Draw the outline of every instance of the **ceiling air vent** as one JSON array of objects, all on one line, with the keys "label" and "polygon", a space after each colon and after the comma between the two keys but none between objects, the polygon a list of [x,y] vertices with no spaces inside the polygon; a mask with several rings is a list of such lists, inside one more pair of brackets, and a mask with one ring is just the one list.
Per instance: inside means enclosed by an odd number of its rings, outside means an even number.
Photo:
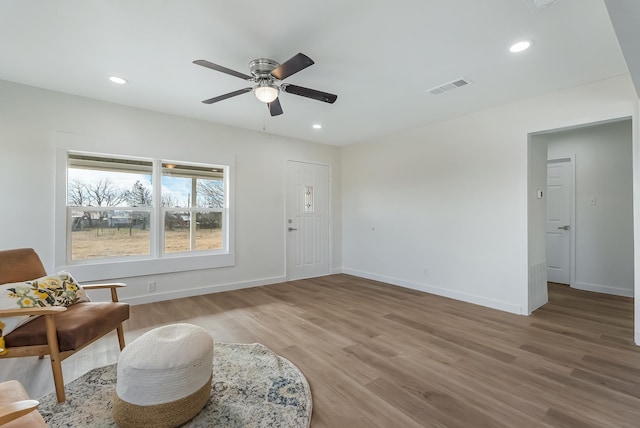
[{"label": "ceiling air vent", "polygon": [[430,93],[436,95],[466,86],[472,83],[471,81],[465,78],[458,78],[458,79],[442,84],[427,90]]},{"label": "ceiling air vent", "polygon": [[558,2],[560,0],[523,0],[530,9],[535,12],[541,10]]}]

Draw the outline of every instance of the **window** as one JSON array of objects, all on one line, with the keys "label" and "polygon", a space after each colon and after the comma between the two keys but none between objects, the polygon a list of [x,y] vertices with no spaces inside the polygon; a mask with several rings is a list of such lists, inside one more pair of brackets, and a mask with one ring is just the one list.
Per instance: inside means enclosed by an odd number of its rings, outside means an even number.
[{"label": "window", "polygon": [[128,256],[152,256],[151,244],[151,216],[153,207],[152,188],[152,162],[145,160],[134,160],[91,156],[69,153],[67,167],[67,214],[69,251],[68,256],[70,263],[86,260]]},{"label": "window", "polygon": [[[70,152],[65,152],[66,181],[65,186],[65,264],[80,266],[113,262],[136,261],[140,262],[185,257],[211,256],[229,254],[229,165],[209,165],[175,161],[119,157]],[[163,272],[156,262],[153,269],[142,269],[140,274]],[[182,270],[217,266],[188,263]]]},{"label": "window", "polygon": [[224,189],[224,169],[215,167],[208,167],[170,163],[162,163],[162,197],[161,201],[164,221],[164,253],[204,250],[219,250],[223,248],[223,212],[225,200]]}]

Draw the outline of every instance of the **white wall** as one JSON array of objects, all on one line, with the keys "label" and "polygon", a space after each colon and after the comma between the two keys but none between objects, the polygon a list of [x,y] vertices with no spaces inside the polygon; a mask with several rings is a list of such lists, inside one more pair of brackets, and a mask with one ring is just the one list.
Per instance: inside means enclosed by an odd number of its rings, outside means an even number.
[{"label": "white wall", "polygon": [[527,179],[528,133],[634,115],[638,100],[628,76],[623,76],[494,108],[466,116],[347,147],[342,152],[343,271],[517,313],[528,313],[528,186]]},{"label": "white wall", "polygon": [[[634,292],[633,263],[634,250],[633,246],[632,125],[631,120],[621,121],[544,134],[535,136],[536,143],[547,143],[549,160],[575,154],[575,220],[574,230],[575,248],[575,288],[632,297]],[[596,205],[589,204],[592,197],[596,197]]]},{"label": "white wall", "polygon": [[[38,250],[48,270],[53,267],[53,223],[54,131],[64,131],[97,137],[106,143],[102,151],[114,153],[136,151],[145,155],[188,160],[184,154],[205,162],[219,153],[236,156],[236,241],[237,263],[235,267],[149,277],[122,278],[131,285],[122,295],[135,303],[169,296],[175,290],[192,294],[282,280],[284,276],[284,174],[286,158],[320,162],[333,165],[333,269],[356,274],[517,313],[528,312],[528,231],[527,134],[629,116],[636,120],[639,104],[628,76],[623,76],[482,111],[471,115],[339,149],[166,115],[0,81],[0,191],[0,249],[31,246]],[[638,155],[638,131],[634,128],[634,190],[640,182]],[[145,292],[147,280],[157,281],[156,295]],[[636,288],[636,325],[640,324],[640,294]],[[636,226],[636,244],[640,239],[640,232]],[[636,332],[636,343],[640,343],[640,333]]]},{"label": "white wall", "polygon": [[[341,264],[340,155],[337,147],[300,141],[112,104],[46,90],[0,81],[0,157],[2,164],[0,171],[0,249],[34,247],[50,272],[54,266],[54,215],[55,137],[56,131],[87,135],[86,147],[75,147],[83,150],[201,162],[215,162],[217,155],[235,156],[235,235],[236,265],[228,268],[211,269],[144,277],[120,278],[114,272],[114,279],[124,280],[130,286],[120,294],[126,300],[139,303],[184,295],[201,294],[218,290],[271,283],[285,280],[285,166],[288,159],[324,163],[332,166],[333,270],[340,270]],[[156,281],[157,291],[147,294],[146,283],[150,280]]]}]

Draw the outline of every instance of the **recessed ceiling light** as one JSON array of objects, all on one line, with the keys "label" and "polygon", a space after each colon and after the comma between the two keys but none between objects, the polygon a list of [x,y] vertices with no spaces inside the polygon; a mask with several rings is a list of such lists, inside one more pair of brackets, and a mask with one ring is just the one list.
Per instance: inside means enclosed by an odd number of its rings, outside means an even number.
[{"label": "recessed ceiling light", "polygon": [[112,82],[118,84],[125,84],[129,82],[125,79],[117,76],[112,76],[108,79]]},{"label": "recessed ceiling light", "polygon": [[516,43],[515,43],[509,48],[510,52],[515,53],[521,52],[527,49],[532,45],[531,41],[521,41]]},{"label": "recessed ceiling light", "polygon": [[311,126],[315,129],[321,129],[322,127],[322,125],[320,124],[314,124]]}]

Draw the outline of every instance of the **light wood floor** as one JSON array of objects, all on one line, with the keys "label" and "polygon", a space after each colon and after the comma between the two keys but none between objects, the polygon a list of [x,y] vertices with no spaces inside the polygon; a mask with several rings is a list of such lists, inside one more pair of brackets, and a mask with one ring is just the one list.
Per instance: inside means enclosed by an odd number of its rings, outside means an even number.
[{"label": "light wood floor", "polygon": [[[633,345],[633,299],[579,291],[555,284],[549,284],[550,302],[528,318],[346,275],[331,276],[132,307],[132,315],[125,328],[128,342],[151,328],[174,322],[189,322],[209,329],[217,342],[260,342],[295,363],[308,378],[313,394],[313,427],[640,427],[640,348]],[[18,378],[34,398],[53,390],[48,360],[24,359],[2,360],[0,379]],[[93,368],[117,361],[117,338],[112,334],[62,363],[67,382]]]}]

